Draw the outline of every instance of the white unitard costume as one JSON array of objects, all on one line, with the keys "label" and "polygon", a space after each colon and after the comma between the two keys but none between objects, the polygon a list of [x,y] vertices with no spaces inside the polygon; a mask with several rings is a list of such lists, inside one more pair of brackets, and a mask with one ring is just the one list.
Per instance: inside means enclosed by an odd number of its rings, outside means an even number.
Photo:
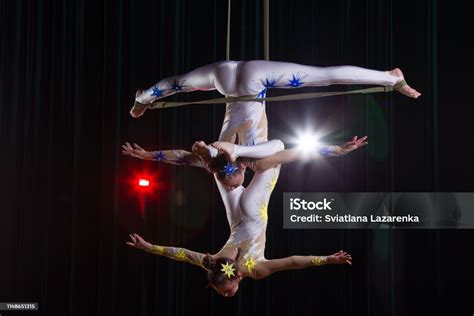
[{"label": "white unitard costume", "polygon": [[[284,62],[260,61],[224,61],[201,67],[186,74],[163,79],[149,89],[142,92],[135,100],[141,103],[146,104],[178,92],[187,92],[199,90],[217,90],[222,94],[228,96],[257,95],[264,99],[268,90],[274,88],[297,88],[307,86],[323,86],[335,84],[369,84],[387,86],[393,86],[403,78],[394,76],[385,71],[380,71],[351,66],[317,67]],[[264,254],[268,204],[271,193],[276,185],[280,170],[280,165],[262,172],[256,172],[247,189],[241,186],[229,192],[217,179],[215,179],[224,203],[231,232],[228,240],[223,248],[230,247],[240,248],[241,252],[239,263],[248,266],[265,259]],[[236,146],[236,152],[240,151],[240,155],[249,158],[263,158],[283,149],[283,143],[279,141],[267,141],[268,128],[264,102],[236,102],[227,104],[223,125],[219,140],[250,147],[245,148]],[[179,151],[173,151],[174,158],[164,156],[164,150],[156,153],[156,160],[205,167],[201,161],[188,162],[179,156]]]},{"label": "white unitard costume", "polygon": [[[263,98],[269,89],[280,88],[298,88],[308,86],[324,86],[336,84],[366,84],[388,86],[393,86],[404,78],[393,76],[387,71],[380,71],[351,66],[316,67],[285,62],[265,61],[224,61],[200,67],[186,74],[170,77],[162,80],[138,96],[135,100],[143,104],[148,104],[158,99],[180,92],[187,92],[199,90],[217,90],[223,95],[236,97],[247,95],[256,95]],[[266,140],[266,119],[264,102],[238,102],[227,104],[224,121],[220,137],[242,145],[252,145]]]},{"label": "white unitard costume", "polygon": [[[239,265],[248,265],[250,262],[255,264],[265,259],[264,255],[266,236],[266,231],[268,216],[268,206],[271,194],[276,185],[280,171],[281,165],[279,165],[267,170],[255,172],[255,173],[250,183],[245,189],[242,185],[229,192],[216,178],[216,182],[222,197],[226,210],[227,217],[231,231],[230,236],[223,248],[231,247],[240,249]],[[245,154],[241,149],[241,154],[251,158],[262,158],[284,149],[283,143],[278,140],[274,140],[247,147],[243,146],[236,146],[235,150],[239,151],[239,147],[247,152]],[[252,269],[249,268],[248,272],[251,273]],[[265,132],[268,127],[264,126]],[[249,166],[252,168],[252,161]]]}]

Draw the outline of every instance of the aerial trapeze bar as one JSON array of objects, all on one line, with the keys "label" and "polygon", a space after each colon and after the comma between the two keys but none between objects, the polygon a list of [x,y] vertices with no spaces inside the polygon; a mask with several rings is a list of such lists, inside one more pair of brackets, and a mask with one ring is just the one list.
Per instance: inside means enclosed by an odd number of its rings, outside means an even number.
[{"label": "aerial trapeze bar", "polygon": [[399,88],[406,84],[405,80],[402,80],[392,87],[388,86],[384,87],[376,87],[361,89],[347,91],[327,92],[305,93],[285,95],[265,98],[259,98],[255,95],[251,95],[236,97],[232,97],[228,96],[223,98],[217,98],[199,101],[185,102],[177,102],[155,101],[147,108],[152,109],[160,109],[195,104],[214,104],[242,102],[252,102],[289,101],[309,99],[331,96],[354,94],[363,94],[385,92],[390,92]]}]

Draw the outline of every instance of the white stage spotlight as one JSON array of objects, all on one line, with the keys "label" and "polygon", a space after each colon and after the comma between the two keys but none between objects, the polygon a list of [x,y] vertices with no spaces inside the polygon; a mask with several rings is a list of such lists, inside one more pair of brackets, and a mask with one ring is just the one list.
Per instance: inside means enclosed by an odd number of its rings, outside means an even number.
[{"label": "white stage spotlight", "polygon": [[303,152],[309,154],[314,154],[317,150],[319,146],[318,136],[314,133],[306,132],[299,135],[298,134],[297,140],[298,148]]}]

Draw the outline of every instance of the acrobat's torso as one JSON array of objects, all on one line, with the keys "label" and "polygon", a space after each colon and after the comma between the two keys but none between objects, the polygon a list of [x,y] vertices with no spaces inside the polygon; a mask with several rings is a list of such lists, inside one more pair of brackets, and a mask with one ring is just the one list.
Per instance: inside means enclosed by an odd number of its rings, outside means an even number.
[{"label": "acrobat's torso", "polygon": [[267,117],[265,111],[265,104],[262,102],[237,102],[233,103],[227,103],[225,113],[222,129],[219,138],[220,141],[225,141],[241,145],[248,146],[254,145],[263,142],[267,141],[268,137]]},{"label": "acrobat's torso", "polygon": [[228,248],[236,248],[240,249],[240,254],[238,258],[238,265],[245,270],[248,276],[252,276],[253,269],[257,263],[266,260],[264,255],[266,238],[266,232],[268,217],[268,205],[271,194],[277,182],[280,166],[278,166],[256,174],[247,188],[240,187],[228,192],[217,180],[216,182],[221,194],[225,207],[230,230],[230,236],[220,252]]},{"label": "acrobat's torso", "polygon": [[[239,266],[245,270],[248,276],[252,276],[253,270],[257,263],[266,260],[264,255],[266,238],[267,218],[267,209],[270,196],[278,178],[279,167],[260,173],[256,174],[247,188],[241,186],[231,191],[226,190],[216,178],[216,182],[223,200],[230,229],[230,237],[220,252],[230,247],[241,249],[238,261]],[[227,104],[222,129],[218,140],[246,146],[251,146],[268,141],[268,124],[264,102],[236,102]],[[219,70],[216,74],[215,84],[219,92],[225,95],[236,96],[253,94],[262,87],[257,85],[254,89],[248,82],[242,84],[242,80],[246,80],[240,74],[242,62],[229,62],[218,66],[227,68],[222,70],[222,76],[230,74],[229,67],[234,67],[236,77],[232,80],[219,78]],[[233,82],[233,85],[225,86],[220,82]]]}]

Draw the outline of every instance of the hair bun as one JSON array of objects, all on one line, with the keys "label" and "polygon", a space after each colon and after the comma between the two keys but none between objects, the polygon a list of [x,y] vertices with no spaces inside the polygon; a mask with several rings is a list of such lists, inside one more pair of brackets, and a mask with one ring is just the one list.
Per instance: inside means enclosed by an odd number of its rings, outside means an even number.
[{"label": "hair bun", "polygon": [[210,255],[208,254],[207,253],[203,259],[203,263],[204,267],[210,270],[214,270],[214,269],[216,265],[216,259],[215,259]]}]

